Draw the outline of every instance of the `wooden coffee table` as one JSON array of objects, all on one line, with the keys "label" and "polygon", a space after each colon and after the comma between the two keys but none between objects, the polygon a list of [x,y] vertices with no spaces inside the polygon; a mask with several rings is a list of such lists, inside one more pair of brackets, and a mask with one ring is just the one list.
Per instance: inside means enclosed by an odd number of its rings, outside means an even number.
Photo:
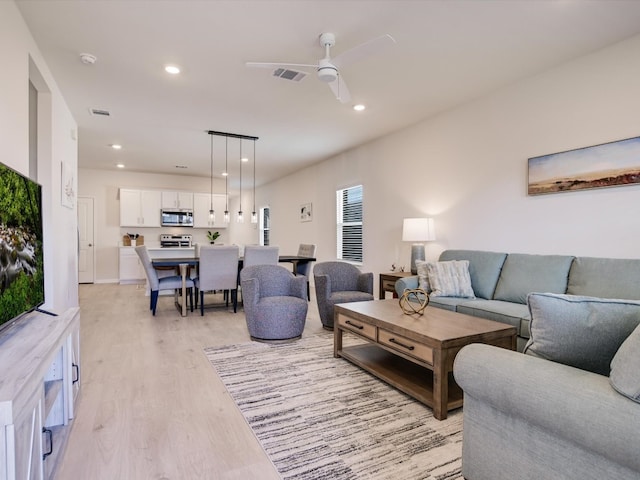
[{"label": "wooden coffee table", "polygon": [[[334,357],[341,357],[355,364],[433,409],[435,419],[444,420],[449,410],[461,407],[463,403],[463,392],[455,382],[452,374],[454,358],[461,348],[472,343],[483,343],[516,350],[516,328],[506,324],[428,306],[423,315],[405,315],[395,299],[336,304],[334,308]],[[343,335],[344,331],[352,333],[368,342],[360,345],[343,347]]]}]

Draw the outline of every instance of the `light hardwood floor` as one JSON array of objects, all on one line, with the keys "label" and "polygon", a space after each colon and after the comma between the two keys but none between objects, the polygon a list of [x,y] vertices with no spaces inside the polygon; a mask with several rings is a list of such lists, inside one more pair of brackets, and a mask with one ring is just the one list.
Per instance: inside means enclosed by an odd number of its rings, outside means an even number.
[{"label": "light hardwood floor", "polygon": [[[203,347],[250,342],[242,308],[235,315],[231,309],[219,308],[206,310],[203,318],[196,311],[182,318],[173,305],[171,297],[160,297],[155,318],[148,309],[149,301],[143,286],[129,285],[100,284],[80,286],[81,327],[81,394],[66,451],[56,477],[57,480],[230,479],[280,479],[279,475],[264,452],[203,353]],[[322,332],[315,299],[312,295],[304,336]]]}]

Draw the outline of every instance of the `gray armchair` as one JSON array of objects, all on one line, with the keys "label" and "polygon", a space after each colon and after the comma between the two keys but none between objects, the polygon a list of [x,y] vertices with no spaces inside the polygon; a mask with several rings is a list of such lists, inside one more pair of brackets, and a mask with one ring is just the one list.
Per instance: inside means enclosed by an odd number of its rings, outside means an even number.
[{"label": "gray armchair", "polygon": [[308,306],[306,295],[306,277],[297,277],[285,268],[278,265],[255,265],[243,268],[240,274],[246,320],[251,339],[258,341],[275,342],[293,340],[301,337],[305,325]]},{"label": "gray armchair", "polygon": [[333,308],[335,304],[352,302],[373,300],[373,273],[363,273],[355,266],[346,262],[332,261],[317,263],[313,270],[315,285],[316,297],[321,321],[325,329],[333,330],[334,318]]}]

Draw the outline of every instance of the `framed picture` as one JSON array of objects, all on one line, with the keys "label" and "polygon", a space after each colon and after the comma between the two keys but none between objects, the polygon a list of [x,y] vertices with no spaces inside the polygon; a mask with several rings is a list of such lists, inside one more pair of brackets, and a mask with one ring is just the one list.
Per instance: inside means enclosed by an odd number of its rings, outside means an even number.
[{"label": "framed picture", "polygon": [[310,203],[305,203],[307,204],[302,204],[300,208],[300,221],[303,222],[307,222],[312,221],[312,204]]},{"label": "framed picture", "polygon": [[72,171],[65,162],[61,162],[61,204],[66,207],[72,209],[74,208],[75,204],[76,197],[74,187],[74,176]]},{"label": "framed picture", "polygon": [[528,159],[528,195],[534,195],[636,184],[640,184],[640,137],[628,139],[541,156]]}]

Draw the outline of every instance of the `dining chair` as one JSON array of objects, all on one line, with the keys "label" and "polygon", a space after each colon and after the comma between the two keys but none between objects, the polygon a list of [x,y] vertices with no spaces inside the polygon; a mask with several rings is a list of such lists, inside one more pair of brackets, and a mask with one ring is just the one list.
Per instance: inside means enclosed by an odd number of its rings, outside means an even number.
[{"label": "dining chair", "polygon": [[225,293],[225,305],[228,306],[230,293],[235,314],[237,310],[238,263],[239,257],[239,246],[208,246],[202,245],[199,250],[200,252],[199,258],[198,275],[194,281],[196,289],[196,308],[200,300],[200,306],[201,316],[204,316],[204,294],[207,292],[214,292],[222,289]]},{"label": "dining chair", "polygon": [[263,264],[277,265],[279,258],[279,247],[275,246],[269,246],[247,245],[244,250],[243,268],[255,265],[265,265]]},{"label": "dining chair", "polygon": [[[300,262],[295,267],[295,271],[296,275],[304,275],[307,279],[307,299],[310,300],[310,292],[309,275],[310,269],[312,262]],[[316,244],[300,244],[297,255],[304,257],[316,257]]]},{"label": "dining chair", "polygon": [[[183,281],[181,275],[174,275],[159,277],[158,273],[153,265],[146,246],[142,245],[134,248],[139,257],[145,270],[148,279],[150,291],[150,309],[155,316],[159,292],[162,290],[182,290]],[[189,298],[191,311],[193,311],[193,293],[194,281],[190,278],[186,278],[186,285]],[[187,299],[183,299],[185,302]]]}]

